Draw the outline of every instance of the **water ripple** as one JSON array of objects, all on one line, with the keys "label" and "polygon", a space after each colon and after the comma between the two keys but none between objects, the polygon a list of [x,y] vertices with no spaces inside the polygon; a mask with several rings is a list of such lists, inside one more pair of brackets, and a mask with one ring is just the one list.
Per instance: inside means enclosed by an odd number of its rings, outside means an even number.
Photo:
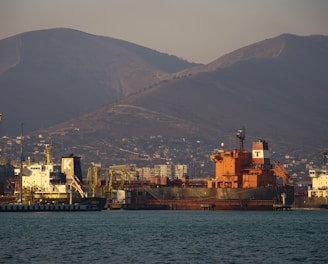
[{"label": "water ripple", "polygon": [[0,213],[0,238],[1,256],[0,263],[271,263],[327,263],[326,242],[328,211],[257,212],[161,211],[104,211],[100,212],[48,212]]}]

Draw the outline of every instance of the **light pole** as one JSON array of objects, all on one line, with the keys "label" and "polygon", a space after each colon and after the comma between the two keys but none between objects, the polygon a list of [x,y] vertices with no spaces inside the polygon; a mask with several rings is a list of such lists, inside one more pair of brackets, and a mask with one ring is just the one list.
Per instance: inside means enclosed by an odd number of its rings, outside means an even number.
[{"label": "light pole", "polygon": [[22,180],[23,174],[23,125],[25,124],[21,123],[21,140],[20,157],[20,169],[19,184],[20,188],[19,193],[19,201],[20,203],[24,202],[22,201],[23,195],[22,196],[23,189],[23,185],[22,187],[23,182],[23,178]]}]

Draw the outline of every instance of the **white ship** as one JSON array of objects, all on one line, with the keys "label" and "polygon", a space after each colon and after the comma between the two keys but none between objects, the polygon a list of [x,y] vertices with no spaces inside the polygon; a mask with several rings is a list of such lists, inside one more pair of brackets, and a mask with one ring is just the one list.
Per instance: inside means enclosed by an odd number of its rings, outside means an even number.
[{"label": "white ship", "polygon": [[328,156],[328,152],[323,152],[324,158],[324,163],[322,167],[323,168],[309,170],[309,175],[312,181],[312,185],[308,189],[308,197],[327,197],[328,199],[328,165],[327,160]]},{"label": "white ship", "polygon": [[[52,162],[51,157],[52,146],[46,143],[45,148],[46,161],[40,162],[32,162],[29,160],[21,165],[21,168],[14,169],[18,179],[15,190],[15,194],[19,196],[21,192],[23,200],[33,201],[37,200],[40,201],[58,200],[65,201],[73,197],[87,198],[87,194],[82,183],[82,176],[80,158],[72,155],[66,157],[62,157],[61,161],[61,165],[57,165]],[[20,182],[22,183],[21,188],[20,187]]]}]

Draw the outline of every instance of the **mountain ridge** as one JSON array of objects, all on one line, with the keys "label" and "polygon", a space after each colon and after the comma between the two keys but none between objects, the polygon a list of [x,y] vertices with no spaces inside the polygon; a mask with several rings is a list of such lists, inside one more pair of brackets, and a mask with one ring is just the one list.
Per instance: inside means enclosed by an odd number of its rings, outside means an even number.
[{"label": "mountain ridge", "polygon": [[[281,127],[279,141],[286,142],[296,141],[298,145],[307,142],[311,144],[320,144],[323,140],[327,131],[327,127],[324,122],[324,114],[328,108],[324,103],[327,98],[326,86],[328,79],[323,75],[326,67],[327,49],[322,53],[318,54],[316,50],[309,54],[309,50],[303,50],[308,46],[307,41],[314,37],[295,37],[306,42],[299,45],[302,49],[297,50],[292,53],[281,50],[275,54],[274,59],[253,57],[249,60],[242,60],[225,69],[219,68],[215,71],[205,71],[201,68],[198,74],[187,74],[182,78],[174,79],[162,84],[155,89],[151,89],[145,93],[125,99],[122,101],[152,110],[172,116],[179,117],[188,115],[188,122],[193,123],[194,131],[205,133],[212,130],[212,139],[217,131],[228,131],[230,127],[248,123],[249,130],[254,136],[264,134],[273,139],[277,133],[277,125]],[[200,132],[197,128],[206,123],[209,124]],[[301,58],[293,55],[294,52],[306,55]],[[313,127],[319,128],[317,134],[313,136]],[[189,104],[183,104],[184,97],[189,100]],[[231,109],[236,108],[237,113],[232,113]],[[206,87],[206,91],[198,88],[202,86]],[[327,37],[320,37],[325,43]],[[315,88],[309,89],[315,83],[317,84]],[[295,38],[291,35],[285,35],[289,38]],[[319,67],[315,67],[317,62],[319,62]],[[259,133],[265,128],[265,133]],[[298,81],[303,76],[304,80]],[[206,97],[211,92],[212,96]],[[171,98],[169,94],[175,94]],[[202,107],[206,109],[202,113]],[[299,63],[309,61],[309,63]],[[131,128],[134,124],[130,123]],[[284,35],[278,37],[284,38]]]},{"label": "mountain ridge", "polygon": [[[1,63],[0,85],[2,92],[7,97],[0,99],[0,103],[4,109],[6,126],[5,132],[13,133],[17,128],[13,124],[27,123],[26,131],[31,131],[67,120],[97,109],[102,106],[116,101],[129,95],[137,92],[168,78],[173,71],[196,65],[182,60],[175,56],[169,55],[112,38],[97,36],[71,29],[51,29],[45,30],[28,32],[0,41],[0,58]],[[19,109],[7,100],[15,98],[16,104],[25,110]],[[41,122],[45,124],[40,127]]]},{"label": "mountain ridge", "polygon": [[[151,50],[149,55],[146,48],[123,42],[125,46],[131,46],[135,49],[123,54],[127,57],[110,57],[118,60],[117,71],[122,79],[115,86],[117,94],[115,100],[105,103],[97,102],[95,109],[86,111],[78,110],[74,116],[66,117],[65,121],[55,122],[44,129],[34,129],[35,133],[44,133],[69,149],[76,145],[86,145],[101,149],[104,141],[113,142],[121,138],[150,137],[154,135],[166,137],[197,138],[215,146],[221,141],[229,142],[235,131],[243,125],[247,126],[247,137],[253,139],[264,138],[273,142],[281,148],[318,148],[324,145],[328,130],[325,118],[327,111],[327,92],[328,76],[324,73],[328,67],[328,36],[314,36],[302,37],[289,34],[284,34],[277,37],[257,42],[220,57],[205,65],[186,64],[175,57],[165,56],[164,61],[173,59],[172,64],[177,61],[187,68],[160,71],[162,78],[149,79],[147,71],[135,76],[138,69],[136,66],[124,68],[122,65],[128,64],[131,53],[133,58],[149,56],[153,63],[159,60],[155,51]],[[77,108],[78,104],[86,104],[90,101],[96,101],[92,86],[99,81],[99,75],[85,72],[94,78],[90,80],[87,76],[72,74],[57,66],[56,71],[69,78],[63,80],[79,88],[78,92],[84,90],[82,101],[72,105],[72,109]],[[145,83],[132,90],[124,90],[126,80],[134,74],[134,79]],[[52,85],[50,90],[52,99],[58,98],[62,95]],[[78,95],[68,89],[67,105],[74,103],[70,100]],[[46,103],[35,105],[36,111],[41,109],[49,114]],[[159,72],[143,60],[135,60],[146,64],[149,73]],[[101,60],[94,56],[95,68],[102,68]],[[31,72],[25,71],[21,76],[30,78]],[[115,43],[111,42],[117,50],[122,51],[125,47],[117,47]],[[1,75],[0,82],[2,88],[4,78],[10,77]],[[50,94],[40,88],[37,93]],[[48,77],[57,84],[61,83],[52,77]],[[41,63],[40,58],[34,58],[35,63]],[[147,54],[134,53],[136,49]],[[20,93],[16,86],[15,97]],[[76,63],[74,67],[87,64]],[[62,59],[72,60],[62,55]],[[169,65],[163,62],[157,62],[162,65]],[[72,76],[80,78],[77,82]],[[64,111],[56,113],[65,115]],[[77,54],[84,54],[82,45],[82,51]],[[87,65],[93,70],[92,65]],[[118,147],[111,151],[117,151]],[[84,83],[90,82],[89,86]]]}]

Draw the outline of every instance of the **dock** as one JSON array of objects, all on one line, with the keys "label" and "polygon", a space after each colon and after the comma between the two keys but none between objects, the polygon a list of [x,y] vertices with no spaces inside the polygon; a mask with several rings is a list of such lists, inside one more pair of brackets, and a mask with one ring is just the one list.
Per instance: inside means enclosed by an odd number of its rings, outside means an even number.
[{"label": "dock", "polygon": [[277,211],[284,211],[291,210],[291,206],[289,205],[278,204],[274,204],[273,207],[274,210]]},{"label": "dock", "polygon": [[99,211],[99,207],[89,204],[29,204],[31,205],[25,204],[0,204],[0,212],[67,212],[88,211]]},{"label": "dock", "polygon": [[215,204],[200,204],[200,207],[205,211],[206,210],[211,211],[209,210],[214,210],[215,206]]}]

